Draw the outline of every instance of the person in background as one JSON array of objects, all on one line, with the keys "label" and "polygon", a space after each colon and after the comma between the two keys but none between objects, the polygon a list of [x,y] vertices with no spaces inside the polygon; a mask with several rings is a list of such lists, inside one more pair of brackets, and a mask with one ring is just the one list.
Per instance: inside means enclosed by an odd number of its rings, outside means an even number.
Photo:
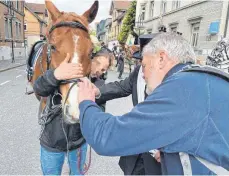
[{"label": "person in background", "polygon": [[119,66],[118,65],[118,52],[117,47],[115,43],[113,43],[113,46],[112,51],[114,55],[116,62],[116,66],[115,67]]},{"label": "person in background", "polygon": [[125,52],[123,51],[121,51],[118,58],[118,70],[119,74],[118,79],[122,79],[122,75],[124,70],[124,66]]}]

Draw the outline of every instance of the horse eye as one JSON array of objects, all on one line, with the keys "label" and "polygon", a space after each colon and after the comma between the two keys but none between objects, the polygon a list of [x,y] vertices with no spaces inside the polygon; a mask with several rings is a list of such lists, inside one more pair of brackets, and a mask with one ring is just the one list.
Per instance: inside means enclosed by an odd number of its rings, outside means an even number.
[{"label": "horse eye", "polygon": [[54,50],[55,52],[56,48],[54,45],[53,45],[51,45],[51,50]]}]

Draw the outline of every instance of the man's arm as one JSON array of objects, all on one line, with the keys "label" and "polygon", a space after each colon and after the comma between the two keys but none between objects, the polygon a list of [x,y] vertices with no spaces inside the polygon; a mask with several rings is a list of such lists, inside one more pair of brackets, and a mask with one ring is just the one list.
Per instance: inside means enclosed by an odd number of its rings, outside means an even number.
[{"label": "man's arm", "polygon": [[[207,92],[200,95],[202,97],[196,101],[189,95],[196,95],[196,91],[201,87],[206,87],[206,83],[200,82],[193,83],[194,80],[190,81],[180,82],[175,78],[161,84],[144,102],[143,102],[134,107],[132,111],[122,116],[114,116],[108,113],[103,113],[95,103],[87,100],[80,103],[80,120],[82,133],[86,140],[98,154],[110,156],[123,156],[141,153],[157,148],[159,149],[174,143],[190,133],[207,118],[208,110],[201,105],[209,103],[207,87],[203,92]],[[177,93],[173,93],[175,89]]]},{"label": "man's arm", "polygon": [[114,99],[129,96],[131,93],[132,95],[133,84],[133,80],[137,78],[140,66],[138,67],[136,67],[134,71],[124,80],[119,81],[119,82],[117,81],[106,84],[99,88],[101,94],[100,98],[96,100],[96,103],[101,104],[106,102],[107,101]]},{"label": "man's arm", "polygon": [[59,84],[60,81],[56,79],[54,75],[54,71],[53,70],[49,70],[47,71],[36,80],[33,87],[35,93],[39,95],[39,96],[46,97],[50,95],[52,93],[58,88]]}]

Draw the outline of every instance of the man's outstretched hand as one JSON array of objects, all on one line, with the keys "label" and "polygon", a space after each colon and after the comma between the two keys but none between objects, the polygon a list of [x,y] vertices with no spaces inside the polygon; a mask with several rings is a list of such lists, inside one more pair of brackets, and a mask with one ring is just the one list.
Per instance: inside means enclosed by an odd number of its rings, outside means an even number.
[{"label": "man's outstretched hand", "polygon": [[79,103],[80,103],[85,100],[90,100],[94,102],[95,102],[96,90],[94,84],[91,83],[90,80],[89,80],[86,78],[81,78],[83,79],[79,79],[82,81],[78,83],[79,89],[78,99]]}]

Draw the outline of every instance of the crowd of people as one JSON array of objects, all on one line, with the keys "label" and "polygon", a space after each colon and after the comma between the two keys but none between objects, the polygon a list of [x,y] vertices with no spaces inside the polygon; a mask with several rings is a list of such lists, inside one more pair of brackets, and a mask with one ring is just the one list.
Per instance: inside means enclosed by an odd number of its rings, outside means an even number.
[{"label": "crowd of people", "polygon": [[[194,65],[196,61],[196,56],[192,47],[182,36],[172,33],[158,33],[152,40],[142,46],[138,64],[130,75],[123,80],[112,82],[105,84],[104,76],[112,62],[112,53],[115,57],[119,73],[118,79],[122,79],[125,54],[123,50],[118,54],[116,44],[111,51],[102,43],[101,50],[95,53],[92,60],[90,80],[82,78],[79,83],[80,123],[70,125],[64,123],[64,127],[68,133],[69,144],[67,146],[65,135],[61,125],[62,113],[56,114],[52,121],[45,127],[40,139],[41,147],[41,167],[44,175],[53,174],[60,176],[66,153],[69,149],[68,161],[71,175],[81,175],[78,166],[78,148],[82,149],[81,156],[80,170],[84,166],[88,144],[99,154],[105,156],[120,156],[119,164],[125,175],[180,175],[195,174],[200,175],[229,174],[229,120],[228,116],[229,112],[228,104],[229,100],[229,76],[218,69],[211,67]],[[48,70],[36,80],[34,87],[36,94],[52,99],[60,81],[69,79],[73,75],[81,75],[81,69],[73,69],[70,63],[64,62],[54,70]],[[105,105],[108,100],[124,97],[131,95],[134,107],[130,112],[121,116],[115,116],[105,112]],[[57,99],[55,103],[60,103],[61,99]]]}]

